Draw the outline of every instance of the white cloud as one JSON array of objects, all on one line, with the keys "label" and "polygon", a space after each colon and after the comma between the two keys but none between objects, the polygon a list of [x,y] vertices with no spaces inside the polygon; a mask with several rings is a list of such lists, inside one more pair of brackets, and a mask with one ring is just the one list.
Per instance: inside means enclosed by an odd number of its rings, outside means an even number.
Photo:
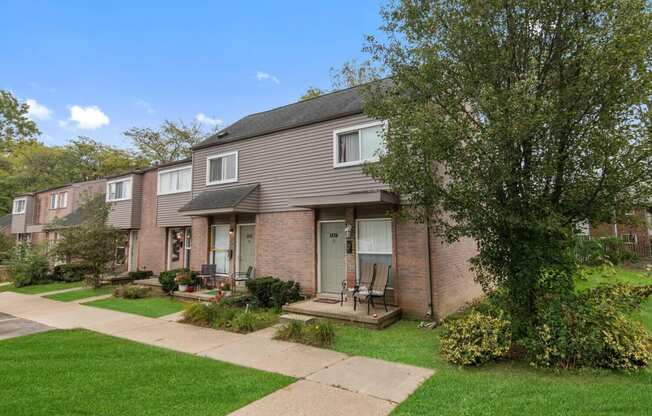
[{"label": "white cloud", "polygon": [[46,107],[46,106],[39,103],[34,99],[27,99],[26,102],[29,108],[28,111],[28,116],[33,120],[50,120],[53,111]]},{"label": "white cloud", "polygon": [[140,108],[144,110],[145,110],[146,113],[150,115],[154,115],[156,112],[152,106],[149,102],[143,99],[137,98],[134,102],[135,105]]},{"label": "white cloud", "polygon": [[223,120],[216,118],[212,118],[203,113],[199,113],[195,116],[195,120],[199,122],[200,123],[212,126],[216,126],[221,125],[225,122]]},{"label": "white cloud", "polygon": [[58,123],[60,127],[68,127],[72,122],[72,127],[87,130],[93,130],[109,124],[110,120],[108,116],[97,106],[91,106],[83,107],[78,105],[69,106],[70,115],[69,119],[65,121],[61,120]]},{"label": "white cloud", "polygon": [[280,80],[275,76],[265,72],[261,71],[257,71],[256,75],[256,79],[259,81],[270,80],[276,84],[280,84]]}]

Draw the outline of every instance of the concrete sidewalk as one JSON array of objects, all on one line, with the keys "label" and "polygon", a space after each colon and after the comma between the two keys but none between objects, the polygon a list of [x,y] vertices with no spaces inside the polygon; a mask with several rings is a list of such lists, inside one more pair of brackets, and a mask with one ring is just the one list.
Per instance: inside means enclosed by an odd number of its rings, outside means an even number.
[{"label": "concrete sidewalk", "polygon": [[26,319],[51,327],[63,329],[82,328],[134,341],[266,371],[274,372],[298,378],[297,382],[238,410],[233,415],[307,415],[311,416],[328,415],[386,415],[400,402],[404,400],[423,382],[433,374],[433,370],[361,357],[350,357],[339,352],[271,339],[275,330],[271,328],[246,335],[176,323],[168,317],[157,319],[70,303],[59,302],[33,295],[26,295],[10,292],[0,292],[0,312]]}]

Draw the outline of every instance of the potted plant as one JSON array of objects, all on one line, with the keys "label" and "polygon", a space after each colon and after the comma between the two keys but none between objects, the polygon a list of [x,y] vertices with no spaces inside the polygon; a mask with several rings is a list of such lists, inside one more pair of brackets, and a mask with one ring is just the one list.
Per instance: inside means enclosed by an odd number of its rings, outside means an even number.
[{"label": "potted plant", "polygon": [[192,279],[189,273],[183,272],[181,272],[176,275],[175,280],[179,287],[179,291],[185,292],[187,291],[189,286],[192,282]]}]

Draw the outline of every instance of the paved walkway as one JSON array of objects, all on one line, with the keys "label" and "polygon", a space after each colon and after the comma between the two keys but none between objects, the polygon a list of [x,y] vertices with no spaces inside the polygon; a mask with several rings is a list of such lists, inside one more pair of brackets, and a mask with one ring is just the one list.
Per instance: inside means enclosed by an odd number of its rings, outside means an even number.
[{"label": "paved walkway", "polygon": [[404,400],[423,382],[433,374],[433,370],[361,357],[351,357],[339,352],[271,339],[275,329],[269,328],[246,335],[188,325],[174,322],[171,316],[157,319],[86,306],[75,303],[59,302],[36,296],[3,291],[0,295],[0,312],[59,329],[83,328],[134,341],[253,368],[297,377],[298,381],[236,411],[232,415],[274,415],[345,416],[386,415],[400,402]]}]

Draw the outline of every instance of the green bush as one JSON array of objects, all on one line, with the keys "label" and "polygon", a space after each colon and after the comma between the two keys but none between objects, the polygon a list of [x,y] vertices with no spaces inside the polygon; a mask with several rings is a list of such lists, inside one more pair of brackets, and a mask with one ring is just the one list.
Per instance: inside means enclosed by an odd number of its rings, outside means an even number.
[{"label": "green bush", "polygon": [[235,332],[244,333],[248,333],[271,326],[273,324],[277,322],[278,316],[275,314],[267,311],[259,310],[243,310],[245,311],[240,311],[230,320],[230,326]]},{"label": "green bush", "polygon": [[19,287],[47,282],[49,278],[48,274],[49,264],[47,257],[43,254],[39,247],[30,246],[26,244],[21,244],[16,247],[8,264],[10,277],[16,287]]},{"label": "green bush", "polygon": [[91,270],[89,266],[83,263],[71,263],[69,264],[63,264],[55,266],[50,277],[51,279],[56,281],[75,282],[84,280],[87,274],[91,273]]},{"label": "green bush", "polygon": [[272,277],[262,277],[246,281],[247,288],[253,297],[253,302],[257,307],[266,308],[274,308],[278,310],[285,304],[289,302],[294,302],[300,299],[299,284],[292,281],[285,281]]},{"label": "green bush", "polygon": [[148,270],[141,270],[137,271],[133,271],[128,273],[129,278],[132,280],[140,280],[149,278],[153,276],[153,272]]},{"label": "green bush", "polygon": [[191,279],[193,284],[198,281],[198,277],[196,273],[187,269],[180,268],[182,269],[175,269],[167,271],[161,272],[159,276],[159,282],[161,283],[163,290],[167,293],[174,291],[178,284],[174,281],[178,273],[190,273]]},{"label": "green bush", "polygon": [[279,317],[275,314],[264,310],[250,310],[238,308],[216,303],[196,303],[190,305],[185,308],[183,321],[197,326],[210,327],[244,333],[252,332],[269,326],[275,323]]},{"label": "green bush", "polygon": [[588,266],[598,266],[604,264],[607,259],[605,256],[605,250],[601,240],[595,239],[578,238],[576,241],[575,250],[575,254],[577,259],[580,264]]},{"label": "green bush", "polygon": [[519,342],[526,349],[528,358],[532,364],[545,367],[574,368],[588,367],[627,370],[643,369],[651,360],[652,339],[641,324],[630,320],[627,315],[638,308],[640,304],[652,291],[649,287],[638,288],[623,284],[588,290],[579,294],[572,293],[565,296],[549,296],[538,299],[536,323],[527,337]]},{"label": "green bush", "polygon": [[321,320],[316,320],[306,323],[298,321],[292,321],[279,327],[276,332],[274,338],[277,339],[290,341],[318,347],[327,348],[331,346],[335,337],[335,333],[333,325],[329,321]]},{"label": "green bush", "polygon": [[151,288],[143,286],[130,284],[128,285],[123,285],[119,286],[114,290],[113,294],[115,297],[119,297],[127,299],[137,299],[144,298],[149,296],[151,292]]},{"label": "green bush", "polygon": [[615,236],[613,237],[602,238],[600,241],[604,248],[606,258],[614,265],[620,264],[626,261],[634,261],[638,259],[636,253],[629,249],[621,239]]},{"label": "green bush", "polygon": [[500,317],[495,317],[472,311],[468,315],[448,321],[444,324],[441,336],[441,353],[450,361],[459,365],[481,365],[504,357],[511,346],[510,322]]}]

